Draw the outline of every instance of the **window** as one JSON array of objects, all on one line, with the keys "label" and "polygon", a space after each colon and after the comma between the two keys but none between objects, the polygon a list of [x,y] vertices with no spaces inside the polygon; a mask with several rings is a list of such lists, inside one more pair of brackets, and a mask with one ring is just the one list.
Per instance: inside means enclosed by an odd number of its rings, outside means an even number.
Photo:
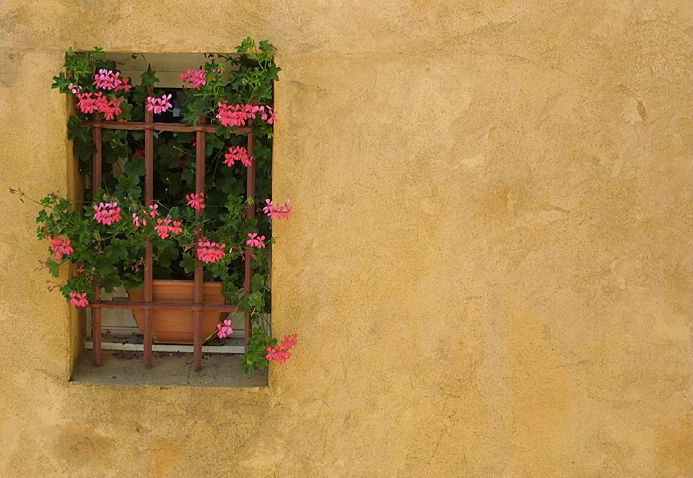
[{"label": "window", "polygon": [[[44,216],[44,230],[56,255],[49,264],[54,272],[64,262],[73,262],[78,272],[61,289],[73,305],[87,308],[93,338],[84,344],[93,349],[94,362],[101,363],[102,349],[143,350],[145,366],[152,366],[154,350],[192,350],[195,369],[202,367],[203,343],[211,339],[206,352],[243,353],[246,370],[266,367],[265,349],[274,343],[269,330],[269,248],[272,236],[268,216],[282,217],[291,207],[261,202],[271,193],[272,81],[278,78],[270,44],[244,41],[236,55],[104,55],[100,50],[84,53],[67,52],[65,72],[56,77],[54,86],[75,99],[76,115],[69,119],[69,132],[85,183],[82,201],[84,213],[70,211],[55,197],[52,213]],[[134,329],[129,315],[108,314],[112,311],[132,311],[140,333],[124,340],[122,334]],[[167,330],[175,322],[179,330]],[[121,291],[130,288],[126,298]]]}]

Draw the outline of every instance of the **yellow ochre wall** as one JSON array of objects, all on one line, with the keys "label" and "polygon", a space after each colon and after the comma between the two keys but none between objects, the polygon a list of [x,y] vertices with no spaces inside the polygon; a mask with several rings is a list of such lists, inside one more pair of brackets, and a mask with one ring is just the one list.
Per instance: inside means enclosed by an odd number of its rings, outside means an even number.
[{"label": "yellow ochre wall", "polygon": [[[0,473],[1,477],[416,476],[503,476],[516,477],[689,476],[693,475],[691,206],[693,1],[536,1],[352,0],[137,1],[3,0],[0,4],[0,197],[2,228],[0,303]],[[288,364],[271,369],[268,389],[229,389],[96,386],[68,382],[76,343],[69,322],[70,309],[57,292],[46,292],[47,273],[34,271],[47,246],[33,239],[35,206],[7,193],[7,186],[21,187],[35,197],[68,187],[65,97],[49,87],[67,48],[152,52],[230,51],[246,36],[270,40],[277,48],[276,62],[283,68],[276,90],[274,198],[295,203],[294,219],[276,224],[273,271],[275,333],[298,332],[300,342]]]}]

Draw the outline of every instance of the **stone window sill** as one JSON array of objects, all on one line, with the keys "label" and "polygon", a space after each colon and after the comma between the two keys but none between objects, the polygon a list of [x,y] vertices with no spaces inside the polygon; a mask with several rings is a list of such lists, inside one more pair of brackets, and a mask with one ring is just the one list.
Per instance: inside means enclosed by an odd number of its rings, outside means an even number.
[{"label": "stone window sill", "polygon": [[245,374],[241,367],[241,356],[224,354],[203,354],[203,368],[199,371],[194,371],[193,354],[177,352],[153,352],[154,365],[150,368],[143,366],[143,352],[103,350],[101,366],[93,365],[92,354],[87,351],[81,354],[71,378],[72,382],[88,384],[113,385],[175,387],[179,386],[192,387],[242,388],[255,388],[266,387],[268,383],[267,370],[255,372],[249,375]]}]

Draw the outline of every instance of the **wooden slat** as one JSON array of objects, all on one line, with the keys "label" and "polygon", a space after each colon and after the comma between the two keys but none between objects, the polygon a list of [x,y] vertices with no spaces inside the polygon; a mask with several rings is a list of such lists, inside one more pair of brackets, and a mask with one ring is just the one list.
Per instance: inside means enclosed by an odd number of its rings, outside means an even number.
[{"label": "wooden slat", "polygon": [[189,310],[229,312],[234,312],[239,310],[238,305],[228,304],[213,304],[201,303],[197,304],[193,302],[176,302],[154,301],[149,302],[143,301],[117,300],[110,300],[104,301],[98,300],[90,303],[90,306],[95,309],[123,309],[152,310],[156,309],[163,310]]},{"label": "wooden slat", "polygon": [[[254,218],[256,205],[254,200],[255,192],[255,175],[256,168],[255,159],[247,169],[246,198],[253,198],[253,203],[246,206],[246,217],[249,221]],[[252,290],[252,277],[253,273],[252,266],[252,253],[249,248],[246,248],[244,260],[245,264],[244,289],[246,294],[250,294]],[[244,345],[246,352],[252,330],[252,326],[250,318],[250,313],[246,311],[244,326],[245,330]],[[251,131],[247,138],[247,146],[248,154],[252,155],[254,139]]]},{"label": "wooden slat", "polygon": [[[206,135],[204,130],[197,130],[195,142],[196,154],[196,194],[204,194],[205,190],[205,157]],[[199,309],[194,309],[193,320],[193,361],[195,370],[200,370],[202,366],[202,339],[200,325],[201,313]],[[203,302],[203,289],[204,273],[202,263],[197,261],[194,272],[194,279],[193,302],[197,305]],[[197,243],[203,238],[204,232],[200,227],[195,234]],[[196,218],[200,218],[203,214],[203,210],[196,210]],[[200,118],[199,123],[200,125],[204,124],[204,118]]]},{"label": "wooden slat", "polygon": [[[244,353],[244,346],[240,345],[228,345],[218,346],[215,345],[211,346],[202,346],[202,353],[209,353],[240,354]],[[154,344],[152,348],[154,352],[180,352],[189,353],[193,351],[193,346],[188,345],[166,344]],[[101,347],[105,350],[139,351],[143,351],[143,344],[118,343],[108,342],[104,342]],[[86,349],[90,349],[94,347],[93,343],[85,340],[84,345]]]},{"label": "wooden slat", "polygon": [[[92,196],[95,196],[97,190],[101,187],[102,181],[102,131],[100,127],[94,127],[92,130],[92,138],[95,145],[95,151],[93,155],[92,166]],[[102,350],[101,346],[102,340],[102,334],[101,329],[102,323],[101,310],[93,310],[92,315],[92,335],[94,342],[94,361],[95,365],[100,365],[102,358]],[[95,300],[99,301],[101,292],[100,288],[94,281],[93,286],[93,293]]]},{"label": "wooden slat", "polygon": [[[145,189],[144,194],[146,207],[153,205],[154,163],[154,129],[147,127],[144,132],[145,146]],[[144,276],[143,293],[145,302],[150,303],[153,301],[153,251],[151,240],[147,239],[145,247],[144,266]],[[144,363],[146,367],[151,367],[153,362],[152,345],[153,340],[151,319],[150,314],[151,308],[146,308],[144,312],[144,322],[145,326],[144,335]],[[153,124],[153,112],[145,109],[144,118],[144,126],[150,126]],[[153,96],[153,89],[149,87],[147,93]]]},{"label": "wooden slat", "polygon": [[[157,131],[182,132],[195,132],[202,131],[202,132],[215,134],[218,128],[213,125],[195,125],[191,126],[178,123],[146,122],[95,121],[85,121],[80,124],[86,127],[96,127],[104,129],[117,130],[142,131],[150,130]],[[249,134],[251,129],[247,127],[243,127],[230,131],[234,134],[243,136]]]}]

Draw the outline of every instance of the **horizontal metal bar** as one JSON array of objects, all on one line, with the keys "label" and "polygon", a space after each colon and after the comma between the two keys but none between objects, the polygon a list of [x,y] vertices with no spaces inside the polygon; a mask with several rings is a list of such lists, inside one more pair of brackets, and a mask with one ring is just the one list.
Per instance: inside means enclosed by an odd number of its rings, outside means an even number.
[{"label": "horizontal metal bar", "polygon": [[161,302],[157,301],[149,302],[122,300],[111,300],[109,301],[95,301],[90,303],[89,306],[96,309],[106,308],[113,309],[143,309],[176,310],[190,310],[230,312],[241,311],[237,305],[227,304],[196,304],[192,302]]},{"label": "horizontal metal bar", "polygon": [[[202,353],[238,354],[244,354],[244,345],[207,346],[202,345]],[[193,345],[152,344],[152,352],[174,352],[193,353]],[[142,352],[144,348],[143,344],[118,343],[106,342],[102,342],[102,350],[138,351]],[[93,342],[84,340],[84,345],[85,349],[93,349]]]},{"label": "horizontal metal bar", "polygon": [[[203,131],[207,133],[216,133],[216,126],[210,125],[186,125],[178,123],[168,123],[154,122],[150,123],[144,122],[98,121],[83,121],[81,124],[86,127],[96,127],[104,129],[123,130],[138,131],[152,129],[150,130],[180,132],[192,132]],[[234,130],[230,130],[230,134],[245,135],[250,133],[251,127],[242,127]]]}]

